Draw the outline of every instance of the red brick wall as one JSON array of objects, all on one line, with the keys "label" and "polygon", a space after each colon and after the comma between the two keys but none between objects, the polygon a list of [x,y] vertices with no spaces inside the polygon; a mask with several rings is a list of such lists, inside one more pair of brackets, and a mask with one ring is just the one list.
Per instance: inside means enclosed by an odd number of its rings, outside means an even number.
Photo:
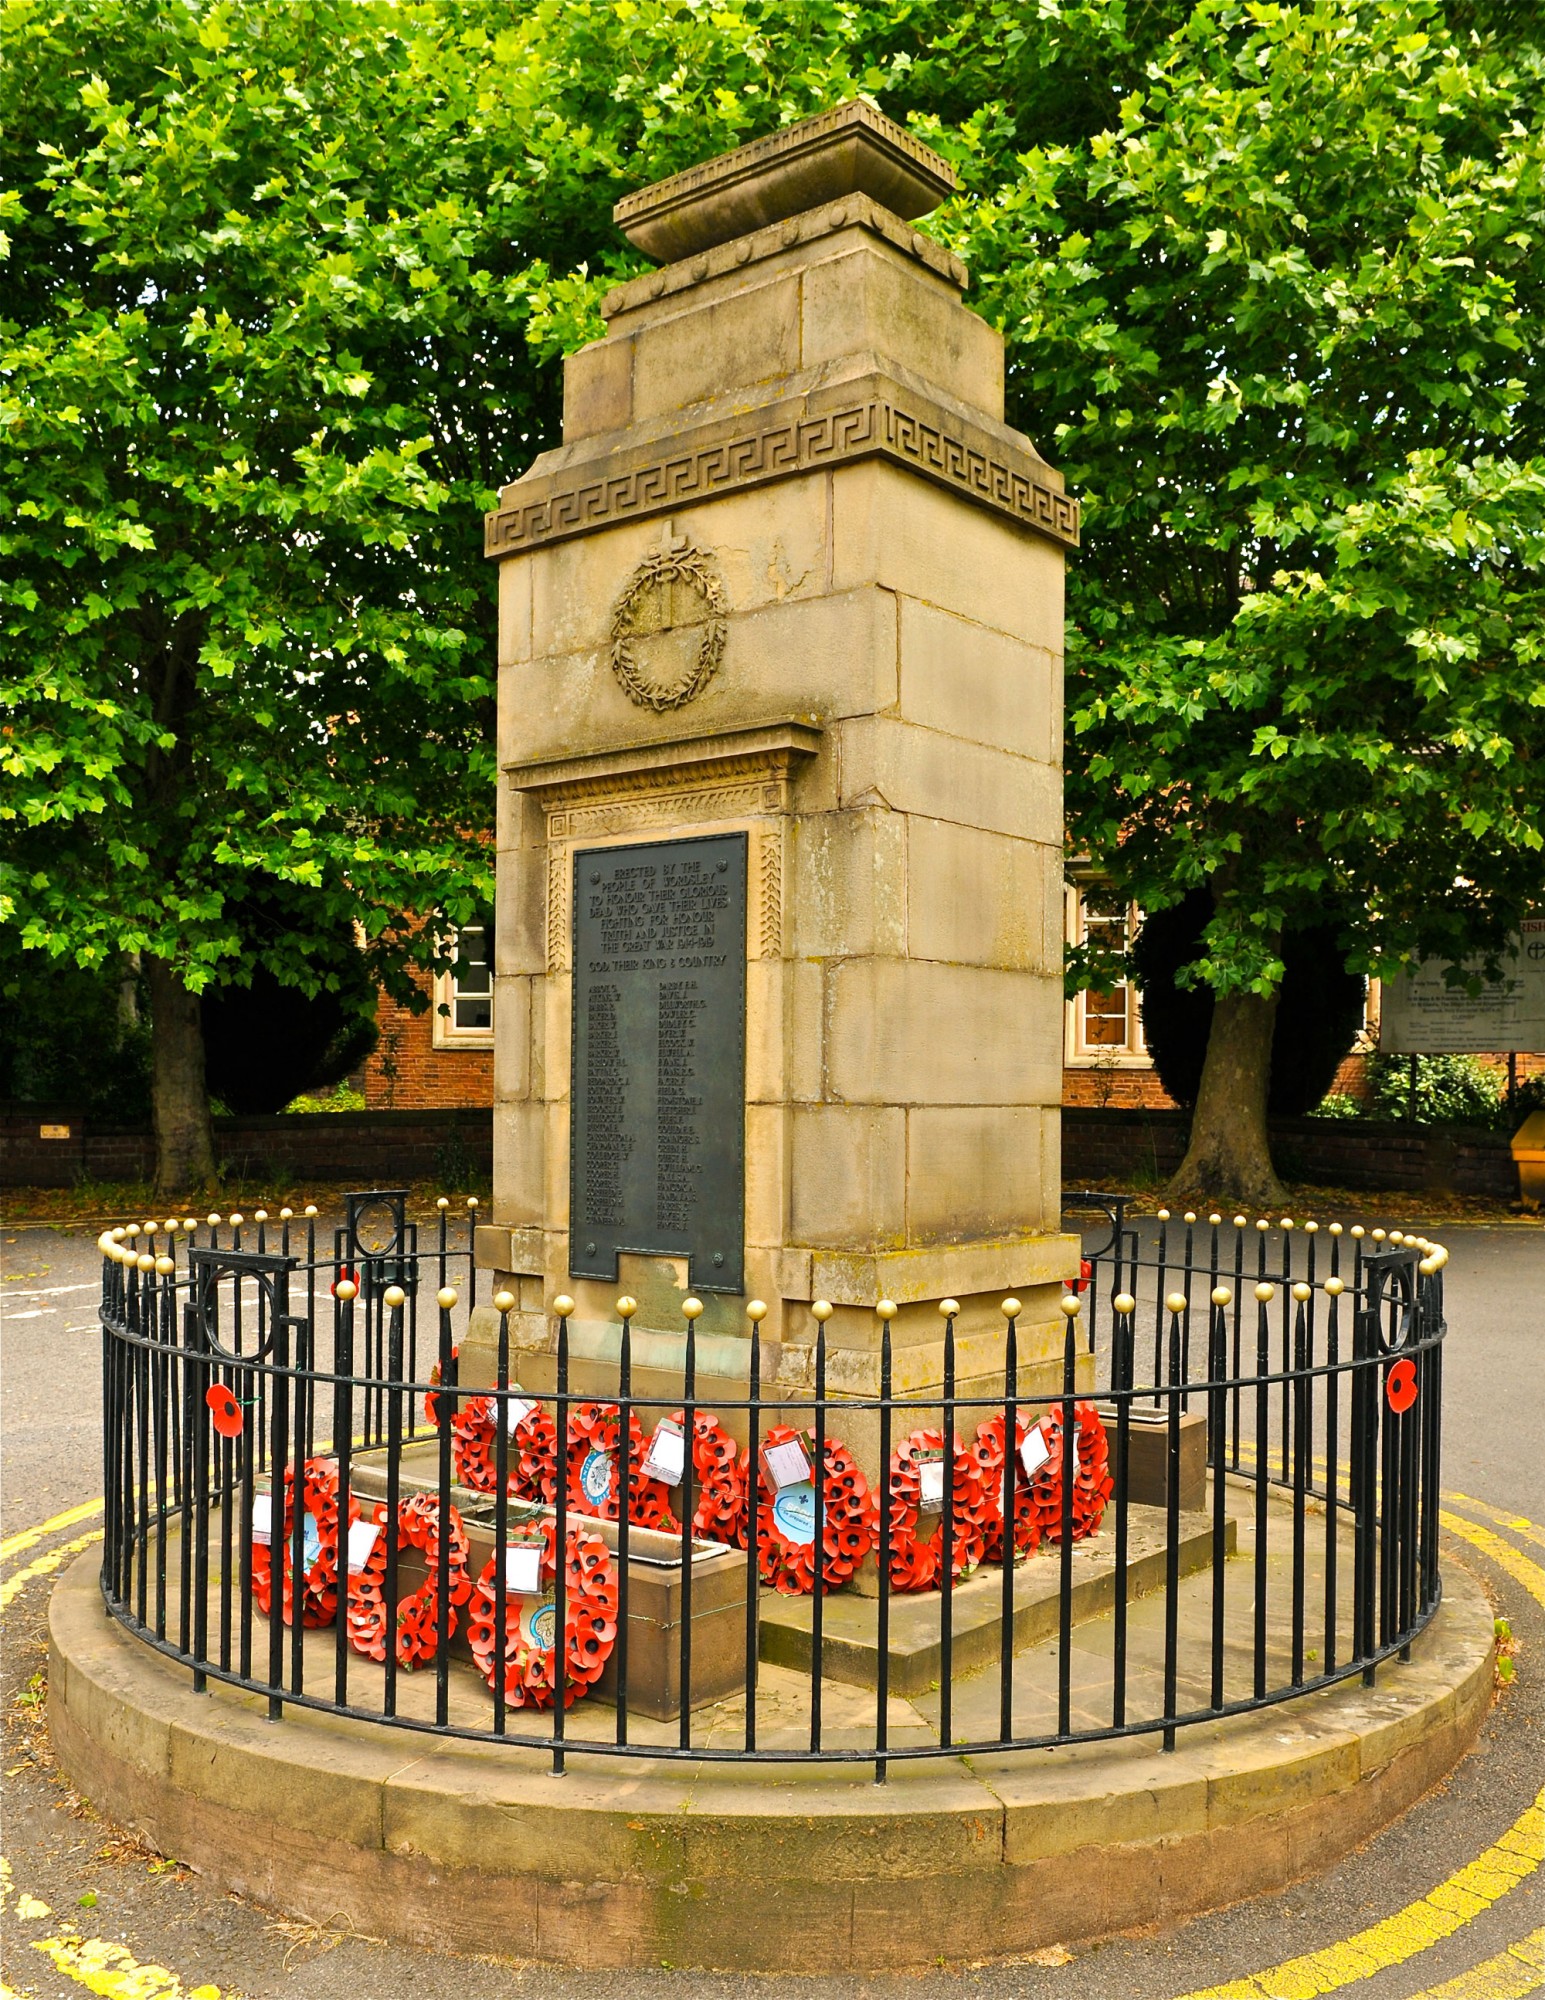
[{"label": "red brick wall", "polygon": [[[337,1180],[362,1188],[399,1185],[408,1180],[439,1178],[459,1184],[468,1174],[485,1177],[492,1167],[492,1116],[488,1110],[435,1109],[414,1111],[294,1114],[214,1120],[216,1158],[223,1170],[283,1187],[298,1182]],[[148,1180],[154,1169],[154,1139],[149,1131],[95,1130],[67,1107],[28,1107],[0,1110],[0,1185],[67,1186],[82,1178],[103,1181]],[[39,1139],[38,1128],[42,1122],[69,1123],[72,1137],[66,1141]]]},{"label": "red brick wall", "polygon": [[[431,1009],[418,1015],[382,993],[376,1010],[379,1035],[376,1049],[368,1059],[360,1081],[368,1110],[413,1110],[443,1108],[490,1109],[493,1101],[493,1052],[487,1049],[435,1048],[433,1039],[435,1016]],[[415,982],[425,994],[432,990],[428,975],[416,975]]]},{"label": "red brick wall", "polygon": [[[1175,1108],[1152,1068],[1064,1067],[1062,1104],[1069,1107],[1164,1110]],[[1342,1060],[1329,1093],[1363,1099],[1368,1095],[1367,1054],[1355,1051]],[[1520,1054],[1515,1061],[1519,1085],[1532,1076],[1545,1073],[1545,1055]],[[1489,1055],[1476,1058],[1506,1076],[1506,1055]]]}]

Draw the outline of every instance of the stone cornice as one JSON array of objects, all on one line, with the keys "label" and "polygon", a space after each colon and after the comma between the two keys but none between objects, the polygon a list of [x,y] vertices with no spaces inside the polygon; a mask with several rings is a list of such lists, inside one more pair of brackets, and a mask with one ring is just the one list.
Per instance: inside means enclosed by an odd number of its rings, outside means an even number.
[{"label": "stone cornice", "polygon": [[535,794],[549,808],[597,797],[615,798],[625,795],[764,776],[786,776],[798,761],[817,754],[823,730],[813,721],[796,719],[784,722],[635,744],[611,751],[506,765],[505,776],[512,789]]},{"label": "stone cornice", "polygon": [[1019,526],[1070,548],[1079,542],[1079,503],[1063,491],[1056,475],[1030,449],[883,375],[874,374],[708,422],[671,437],[597,452],[548,474],[533,473],[505,490],[504,505],[485,517],[485,554],[495,560],[632,520],[642,519],[785,478],[877,457],[904,468]]},{"label": "stone cornice", "polygon": [[864,229],[964,292],[970,277],[964,262],[941,244],[915,229],[866,194],[856,192],[623,283],[603,297],[599,312],[608,321],[788,252],[854,226]]},{"label": "stone cornice", "polygon": [[661,260],[691,255],[828,200],[862,189],[907,218],[929,212],[958,187],[957,177],[944,159],[866,101],[855,99],[713,158],[623,198],[613,209],[614,220],[633,243]]}]

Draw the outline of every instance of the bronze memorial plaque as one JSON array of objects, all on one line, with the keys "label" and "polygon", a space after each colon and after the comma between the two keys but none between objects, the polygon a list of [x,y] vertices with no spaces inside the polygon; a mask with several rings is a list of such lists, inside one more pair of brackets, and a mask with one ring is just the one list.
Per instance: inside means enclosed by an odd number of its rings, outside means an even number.
[{"label": "bronze memorial plaque", "polygon": [[744,1115],[747,836],[742,832],[577,852],[574,856],[570,1274],[615,1281],[619,1251],[687,1257],[695,1290],[739,1293],[743,1287]]}]

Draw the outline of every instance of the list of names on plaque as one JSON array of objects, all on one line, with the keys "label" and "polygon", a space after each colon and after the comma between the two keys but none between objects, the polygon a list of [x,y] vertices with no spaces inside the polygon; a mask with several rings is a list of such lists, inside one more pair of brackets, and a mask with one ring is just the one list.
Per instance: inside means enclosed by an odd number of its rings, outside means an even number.
[{"label": "list of names on plaque", "polygon": [[571,1145],[571,1272],[615,1280],[618,1251],[687,1256],[696,1289],[739,1292],[743,1279],[744,1067],[746,836],[740,833],[580,852],[574,858],[573,1079]]}]

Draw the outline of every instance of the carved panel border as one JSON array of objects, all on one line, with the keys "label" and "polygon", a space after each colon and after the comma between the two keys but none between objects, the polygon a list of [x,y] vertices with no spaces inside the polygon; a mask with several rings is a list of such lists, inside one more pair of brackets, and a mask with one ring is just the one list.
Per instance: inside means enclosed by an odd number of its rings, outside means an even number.
[{"label": "carved panel border", "polygon": [[512,503],[485,518],[485,554],[497,558],[797,474],[878,456],[916,472],[955,493],[1069,547],[1079,543],[1079,501],[1045,481],[1033,453],[1016,451],[994,434],[966,423],[927,399],[889,385],[837,406],[814,410],[804,400],[772,405],[750,418],[748,428],[707,427],[671,446],[647,447],[526,481],[511,489]]}]

